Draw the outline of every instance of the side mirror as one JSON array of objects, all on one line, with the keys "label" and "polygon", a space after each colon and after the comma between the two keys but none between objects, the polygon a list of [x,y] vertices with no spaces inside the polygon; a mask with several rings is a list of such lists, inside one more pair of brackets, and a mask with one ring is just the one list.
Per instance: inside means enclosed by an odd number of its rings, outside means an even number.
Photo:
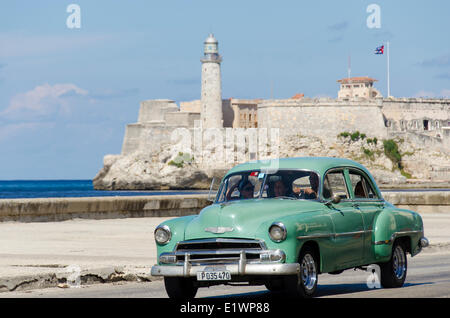
[{"label": "side mirror", "polygon": [[332,199],[332,203],[335,204],[337,204],[341,202],[341,198],[338,194],[334,194]]},{"label": "side mirror", "polygon": [[341,198],[338,194],[334,194],[331,200],[326,201],[325,204],[325,205],[336,204],[340,203],[341,202]]},{"label": "side mirror", "polygon": [[215,199],[217,193],[214,188],[215,183],[215,179],[213,176],[213,179],[212,179],[209,191],[207,200],[214,203]]}]

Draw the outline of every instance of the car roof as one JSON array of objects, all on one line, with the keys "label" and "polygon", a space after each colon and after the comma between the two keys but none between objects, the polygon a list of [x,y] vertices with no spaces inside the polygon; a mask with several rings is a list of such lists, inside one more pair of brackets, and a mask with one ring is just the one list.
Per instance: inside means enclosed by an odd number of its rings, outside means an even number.
[{"label": "car roof", "polygon": [[258,170],[264,171],[269,170],[269,171],[279,169],[302,169],[315,171],[321,175],[322,175],[329,169],[337,167],[353,167],[362,170],[370,175],[366,168],[357,162],[349,159],[329,157],[296,157],[294,158],[286,158],[251,161],[237,165],[228,171],[227,175],[241,171]]}]

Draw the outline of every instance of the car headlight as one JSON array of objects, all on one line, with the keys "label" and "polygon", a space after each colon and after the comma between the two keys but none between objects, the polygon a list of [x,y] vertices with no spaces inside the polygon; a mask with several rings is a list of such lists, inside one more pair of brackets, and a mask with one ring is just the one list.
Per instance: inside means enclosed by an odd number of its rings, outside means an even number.
[{"label": "car headlight", "polygon": [[275,242],[280,242],[286,239],[287,233],[287,231],[285,225],[282,223],[280,223],[276,222],[278,223],[273,223],[269,228],[269,235],[271,239]]},{"label": "car headlight", "polygon": [[163,245],[168,243],[171,239],[172,234],[169,227],[166,225],[161,225],[163,226],[159,226],[155,229],[154,236],[157,243]]}]

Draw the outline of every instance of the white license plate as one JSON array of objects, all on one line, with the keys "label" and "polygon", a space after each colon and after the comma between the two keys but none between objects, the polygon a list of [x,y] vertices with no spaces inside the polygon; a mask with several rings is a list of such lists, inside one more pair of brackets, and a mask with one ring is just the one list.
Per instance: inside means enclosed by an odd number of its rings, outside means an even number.
[{"label": "white license plate", "polygon": [[231,275],[229,271],[200,271],[202,272],[197,272],[197,280],[200,281],[215,281],[219,280],[220,281],[227,280],[231,280]]}]

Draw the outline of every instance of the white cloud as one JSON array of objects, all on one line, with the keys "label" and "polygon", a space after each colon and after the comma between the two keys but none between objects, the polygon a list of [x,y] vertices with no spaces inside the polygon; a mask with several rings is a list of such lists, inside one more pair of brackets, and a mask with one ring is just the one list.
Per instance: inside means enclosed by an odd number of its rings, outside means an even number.
[{"label": "white cloud", "polygon": [[13,96],[7,109],[0,114],[0,115],[10,119],[36,119],[48,116],[62,114],[70,114],[71,111],[69,102],[67,98],[69,96],[84,96],[89,95],[87,91],[78,87],[73,84],[61,84],[49,85],[48,83],[38,86],[27,92],[18,94]]}]

